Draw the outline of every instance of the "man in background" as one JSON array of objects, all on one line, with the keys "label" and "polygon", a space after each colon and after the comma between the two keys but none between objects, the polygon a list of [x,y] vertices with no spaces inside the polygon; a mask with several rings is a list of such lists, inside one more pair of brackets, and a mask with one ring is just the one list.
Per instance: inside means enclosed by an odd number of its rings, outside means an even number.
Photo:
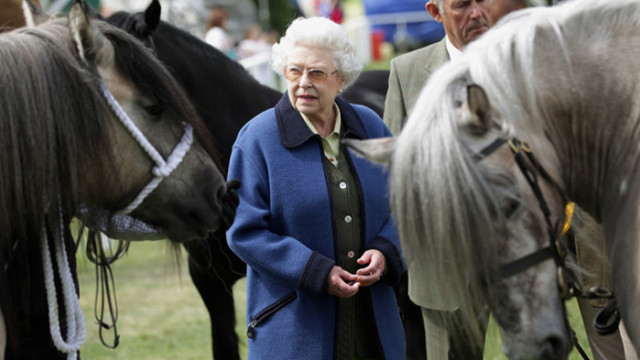
[{"label": "man in background", "polygon": [[[490,6],[491,0],[429,0],[424,7],[435,20],[443,24],[446,35],[441,41],[392,59],[390,66],[389,86],[386,97],[383,120],[394,135],[399,134],[421,91],[431,74],[448,61],[460,56],[465,46],[478,38],[488,30],[491,23]],[[468,360],[483,359],[483,348],[470,346],[461,337],[451,333],[450,329],[446,329],[447,318],[456,316],[455,304],[438,304],[424,292],[418,291],[430,280],[417,271],[413,272],[409,263],[409,298],[422,309],[425,331],[427,359],[431,360],[452,359]],[[486,325],[488,318],[488,313],[483,316]]]},{"label": "man in background", "polygon": [[389,87],[385,102],[384,121],[394,134],[398,134],[405,122],[408,114],[413,107],[420,91],[432,73],[450,59],[458,56],[466,45],[475,40],[488,30],[491,22],[489,4],[491,0],[429,0],[424,7],[435,20],[443,24],[446,35],[441,41],[392,59],[390,68]]}]

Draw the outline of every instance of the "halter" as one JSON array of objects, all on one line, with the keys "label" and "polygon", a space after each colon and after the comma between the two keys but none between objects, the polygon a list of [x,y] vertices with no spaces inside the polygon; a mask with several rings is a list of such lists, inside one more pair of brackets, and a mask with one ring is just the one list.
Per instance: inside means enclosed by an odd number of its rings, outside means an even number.
[{"label": "halter", "polygon": [[[574,210],[575,204],[570,201],[566,193],[549,174],[537,160],[528,144],[513,137],[508,139],[500,137],[472,156],[475,161],[479,161],[493,153],[506,143],[512,151],[519,168],[529,184],[537,200],[546,222],[549,241],[548,245],[530,254],[500,266],[499,271],[502,278],[508,278],[553,257],[557,270],[558,284],[561,299],[567,300],[574,296],[588,299],[601,298],[614,299],[595,317],[593,326],[600,335],[610,334],[616,331],[620,319],[617,310],[617,304],[611,292],[605,289],[594,287],[585,291],[578,282],[571,279],[565,265],[565,260],[567,253],[565,246],[557,239],[557,234],[564,235],[569,231]],[[559,233],[558,226],[553,226],[551,220],[551,213],[540,187],[538,180],[538,174],[554,187],[564,200],[565,210],[564,225]],[[577,338],[567,322],[575,346],[584,359],[589,358],[578,343]]]},{"label": "halter", "polygon": [[132,135],[139,144],[156,164],[152,171],[154,178],[145,186],[134,200],[117,214],[124,215],[129,214],[135,210],[145,199],[150,193],[154,191],[164,178],[168,177],[182,161],[187,152],[189,151],[193,142],[193,128],[188,124],[184,123],[185,128],[185,132],[182,138],[166,161],[133,122],[103,83],[101,81],[100,86],[100,90],[117,117]]}]

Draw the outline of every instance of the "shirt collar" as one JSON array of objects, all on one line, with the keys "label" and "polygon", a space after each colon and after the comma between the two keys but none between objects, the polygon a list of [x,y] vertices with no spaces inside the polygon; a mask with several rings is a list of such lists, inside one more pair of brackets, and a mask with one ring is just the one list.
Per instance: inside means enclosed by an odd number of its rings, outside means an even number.
[{"label": "shirt collar", "polygon": [[[337,115],[335,120],[333,132],[326,137],[329,137],[335,134],[339,137],[340,133],[342,119],[341,121],[341,114],[337,104],[334,101],[333,106],[335,111]],[[318,134],[318,131],[306,115],[302,113],[300,113],[301,116],[309,128],[314,134]]]},{"label": "shirt collar", "polygon": [[445,37],[446,48],[449,55],[450,60],[454,60],[462,55],[462,51],[454,46],[451,42],[447,34]]}]

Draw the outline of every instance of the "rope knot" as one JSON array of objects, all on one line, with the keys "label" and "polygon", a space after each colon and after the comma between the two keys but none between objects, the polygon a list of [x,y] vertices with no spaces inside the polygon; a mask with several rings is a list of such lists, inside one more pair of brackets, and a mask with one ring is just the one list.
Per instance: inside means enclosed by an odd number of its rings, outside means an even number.
[{"label": "rope knot", "polygon": [[176,167],[171,167],[167,165],[169,164],[165,164],[161,166],[155,166],[152,170],[152,172],[155,177],[159,177],[161,178],[168,177],[175,168]]}]

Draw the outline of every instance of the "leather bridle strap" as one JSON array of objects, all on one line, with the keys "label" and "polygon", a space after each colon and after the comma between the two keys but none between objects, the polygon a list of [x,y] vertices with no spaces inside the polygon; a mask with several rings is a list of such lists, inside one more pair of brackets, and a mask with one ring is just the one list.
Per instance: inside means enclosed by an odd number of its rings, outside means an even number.
[{"label": "leather bridle strap", "polygon": [[[544,217],[546,223],[549,240],[549,245],[531,254],[501,266],[500,273],[504,275],[510,276],[524,270],[550,258],[553,258],[556,265],[559,269],[564,268],[564,259],[566,252],[559,242],[555,239],[558,233],[557,228],[552,225],[551,220],[551,213],[538,182],[537,172],[539,173],[556,188],[563,198],[567,202],[564,190],[557,185],[535,158],[528,145],[515,138],[511,138],[508,142],[510,148],[514,154],[515,159],[522,173],[527,180],[537,200]],[[569,289],[562,288],[563,298],[571,295]],[[519,270],[515,272],[511,271]]]},{"label": "leather bridle strap", "polygon": [[546,222],[549,239],[549,245],[530,254],[500,266],[499,273],[504,278],[509,277],[514,275],[551,258],[553,258],[558,268],[564,268],[564,258],[567,254],[556,239],[557,232],[551,222],[551,213],[538,182],[537,173],[540,173],[543,178],[553,185],[566,201],[567,197],[564,191],[551,177],[544,169],[537,160],[531,151],[527,143],[524,143],[515,138],[506,139],[506,138],[499,137],[479,152],[473,155],[474,160],[478,161],[490,155],[506,143],[512,151],[517,164],[530,186],[537,200]]},{"label": "leather bridle strap", "polygon": [[547,246],[535,252],[500,266],[499,271],[502,278],[508,278],[529,268],[542,262],[554,257],[554,252],[550,246]]}]

